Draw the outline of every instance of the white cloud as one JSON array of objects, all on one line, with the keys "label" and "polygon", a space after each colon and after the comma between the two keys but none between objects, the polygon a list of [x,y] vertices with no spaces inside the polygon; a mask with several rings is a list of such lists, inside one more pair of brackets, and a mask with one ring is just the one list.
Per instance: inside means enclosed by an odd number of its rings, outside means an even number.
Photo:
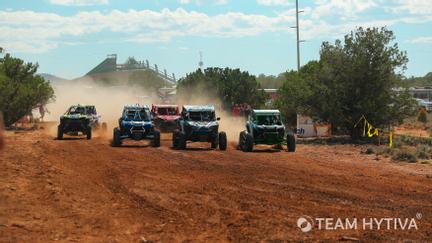
[{"label": "white cloud", "polygon": [[376,0],[315,0],[316,7],[314,8],[312,13],[312,17],[318,19],[324,16],[341,16],[353,18],[359,13],[363,12],[373,7],[377,6]]},{"label": "white cloud", "polygon": [[432,1],[430,0],[396,0],[395,2],[399,5],[393,9],[396,12],[400,13],[421,14],[431,14],[432,12]]},{"label": "white cloud", "polygon": [[85,36],[109,31],[110,41],[153,42],[166,42],[181,36],[214,37],[225,38],[251,36],[266,32],[285,31],[293,31],[288,28],[294,23],[294,16],[287,11],[274,16],[270,16],[232,12],[212,16],[194,11],[187,11],[181,8],[173,11],[166,9],[160,11],[144,10],[138,11],[134,10],[124,11],[114,10],[107,13],[102,13],[98,11],[86,12],[81,12],[71,16],[62,16],[57,14],[28,11],[0,11],[0,29],[1,33],[0,42],[7,49],[12,49],[16,51],[28,52],[30,50],[45,51],[67,41],[78,41]]},{"label": "white cloud", "polygon": [[420,37],[413,39],[409,41],[410,43],[419,44],[432,44],[432,36],[427,36],[429,37]]},{"label": "white cloud", "polygon": [[179,0],[180,4],[184,4],[184,5],[193,3],[196,4],[201,5],[208,2],[212,3],[216,5],[224,5],[228,3],[228,0]]},{"label": "white cloud", "polygon": [[[0,45],[8,50],[27,52],[43,52],[68,43],[77,43],[90,42],[96,35],[98,42],[108,41],[113,42],[163,43],[187,36],[191,37],[228,38],[248,37],[268,33],[282,34],[295,32],[290,27],[295,24],[295,9],[291,8],[282,12],[277,12],[272,15],[252,14],[237,12],[230,12],[214,15],[209,15],[203,12],[187,11],[181,8],[175,10],[163,9],[159,11],[147,10],[130,10],[126,11],[114,10],[109,12],[91,11],[85,11],[79,12],[74,15],[63,16],[58,14],[28,11],[0,11]],[[354,0],[345,1],[335,0],[316,0],[316,6],[304,8],[305,13],[301,15],[300,28],[301,38],[308,40],[319,38],[341,38],[345,34],[359,26],[366,27],[392,26],[399,23],[412,24],[427,23],[432,22],[432,15],[424,15],[420,18],[414,14],[388,14],[387,19],[347,18],[345,16],[355,16],[372,8],[382,0],[366,0],[362,1]],[[415,43],[425,43],[429,39],[417,39]],[[326,3],[332,6],[337,10],[328,9]],[[332,11],[338,11],[339,15],[332,15]],[[192,3],[198,0],[187,0]],[[402,7],[406,5],[396,5]]]},{"label": "white cloud", "polygon": [[290,5],[290,1],[288,0],[257,0],[257,4],[262,5],[269,6],[286,5]]},{"label": "white cloud", "polygon": [[110,2],[107,0],[50,0],[48,1],[52,4],[58,5],[73,6],[83,6],[98,5],[102,5],[107,4]]}]

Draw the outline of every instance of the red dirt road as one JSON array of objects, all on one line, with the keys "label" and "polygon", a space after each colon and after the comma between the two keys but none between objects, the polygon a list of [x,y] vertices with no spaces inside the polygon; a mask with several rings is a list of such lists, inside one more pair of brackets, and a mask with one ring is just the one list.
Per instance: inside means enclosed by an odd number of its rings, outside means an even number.
[{"label": "red dirt road", "polygon": [[[348,145],[329,146],[317,145],[299,145],[296,153],[266,151],[247,153],[235,150],[234,144],[225,152],[207,150],[208,144],[199,144],[186,151],[171,150],[171,141],[163,141],[160,149],[136,145],[120,148],[109,147],[109,139],[101,138],[57,141],[51,136],[36,131],[16,134],[7,133],[6,147],[0,154],[0,242],[139,242],[142,236],[149,241],[175,242],[179,241],[240,242],[281,240],[286,241],[336,241],[348,237],[357,238],[364,242],[378,241],[413,240],[425,242],[432,240],[432,165],[396,163],[383,158],[376,160],[374,155],[360,154],[361,148]],[[415,218],[419,230],[319,230],[315,227],[310,233],[303,233],[297,226],[297,220],[303,214],[311,217],[354,218]]]}]

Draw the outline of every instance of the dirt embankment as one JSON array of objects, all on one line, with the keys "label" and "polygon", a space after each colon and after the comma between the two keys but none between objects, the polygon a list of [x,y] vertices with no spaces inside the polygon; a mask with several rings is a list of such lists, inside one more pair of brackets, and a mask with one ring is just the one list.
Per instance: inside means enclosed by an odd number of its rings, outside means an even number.
[{"label": "dirt embankment", "polygon": [[[0,242],[47,242],[57,240],[64,242],[138,242],[142,236],[147,240],[168,242],[189,240],[196,241],[233,241],[237,242],[279,240],[324,240],[335,241],[347,236],[357,238],[365,242],[377,241],[412,240],[429,241],[432,237],[432,165],[395,163],[383,158],[377,161],[375,155],[360,154],[360,148],[348,145],[333,146],[313,145],[299,145],[296,153],[279,152],[268,150],[246,153],[236,150],[232,144],[226,152],[208,150],[208,144],[195,144],[186,151],[171,150],[169,139],[162,141],[162,147],[154,149],[136,142],[122,148],[110,148],[108,139],[100,137],[90,140],[77,139],[58,141],[52,136],[37,131],[15,134],[7,132],[6,147],[0,155]],[[422,214],[417,231],[387,230],[347,230],[301,232],[297,226],[297,220],[300,216],[345,218],[382,217],[414,217],[418,213]]]}]

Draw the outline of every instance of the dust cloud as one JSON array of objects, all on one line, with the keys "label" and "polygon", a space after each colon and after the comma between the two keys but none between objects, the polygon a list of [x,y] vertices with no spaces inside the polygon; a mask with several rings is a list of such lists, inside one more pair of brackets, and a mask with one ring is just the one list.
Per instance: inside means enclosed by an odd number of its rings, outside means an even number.
[{"label": "dust cloud", "polygon": [[[97,111],[101,117],[101,122],[106,122],[108,126],[108,133],[103,136],[110,139],[112,129],[118,125],[118,120],[125,104],[135,104],[148,105],[162,103],[154,90],[147,90],[141,87],[134,87],[126,85],[116,86],[111,86],[101,85],[89,77],[76,80],[53,84],[56,98],[56,101],[47,105],[48,112],[43,120],[57,124],[61,115],[65,113],[70,106],[78,104],[95,105]],[[192,93],[187,97],[178,97],[174,103],[178,104],[181,110],[182,105],[200,105],[213,104],[216,108],[216,115],[221,118],[219,122],[221,131],[227,132],[228,141],[237,143],[239,134],[243,130],[245,130],[245,118],[232,117],[230,113],[223,110],[221,101],[217,98],[210,95],[203,91],[196,93]],[[55,136],[56,132],[56,125],[46,130],[50,135]]]},{"label": "dust cloud", "polygon": [[[108,131],[112,130],[117,124],[123,108],[127,104],[151,104],[158,101],[156,94],[153,90],[146,90],[140,87],[135,87],[123,85],[119,86],[105,86],[95,82],[93,79],[87,77],[76,81],[68,81],[63,83],[53,84],[56,98],[54,102],[47,105],[48,114],[45,117],[45,121],[59,122],[60,115],[61,117],[71,105],[81,104],[88,105],[95,105],[97,111],[101,118],[101,122],[106,122],[108,125]],[[50,134],[53,134],[52,129],[50,129]]]}]

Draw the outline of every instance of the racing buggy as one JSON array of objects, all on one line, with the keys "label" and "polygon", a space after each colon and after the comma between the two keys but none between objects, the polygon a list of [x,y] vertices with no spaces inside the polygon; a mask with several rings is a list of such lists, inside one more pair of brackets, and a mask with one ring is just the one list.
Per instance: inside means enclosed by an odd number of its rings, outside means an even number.
[{"label": "racing buggy", "polygon": [[295,137],[293,133],[289,132],[287,133],[279,110],[253,110],[249,116],[248,120],[246,124],[246,130],[241,132],[239,137],[239,141],[238,148],[245,152],[249,152],[253,151],[254,144],[255,145],[263,144],[268,145],[276,145],[277,149],[282,149],[282,144],[286,143],[288,152],[295,152],[296,144]]},{"label": "racing buggy", "polygon": [[82,105],[78,104],[70,107],[60,118],[60,123],[58,126],[57,139],[62,140],[64,134],[72,135],[76,136],[80,134],[86,135],[87,139],[92,139],[92,129],[101,129],[106,132],[107,127],[107,123],[101,123],[100,120],[101,116],[98,114],[94,105]]},{"label": "racing buggy", "polygon": [[119,126],[113,129],[113,146],[117,147],[122,145],[122,141],[126,139],[131,139],[136,141],[145,140],[150,140],[153,147],[160,147],[160,132],[155,128],[150,111],[149,106],[133,105],[124,107],[121,118],[119,118]]},{"label": "racing buggy", "polygon": [[219,125],[217,121],[221,119],[216,117],[214,105],[196,106],[184,105],[182,109],[181,117],[178,121],[178,129],[173,132],[173,147],[177,149],[186,149],[187,143],[188,141],[197,142],[207,142],[211,143],[211,148],[216,149],[218,148],[223,151],[227,149],[227,137],[225,132],[219,132]]},{"label": "racing buggy", "polygon": [[151,110],[155,127],[160,130],[158,131],[165,132],[172,132],[179,127],[176,126],[178,125],[177,121],[180,117],[180,114],[179,109],[177,105],[157,105],[153,104]]}]

